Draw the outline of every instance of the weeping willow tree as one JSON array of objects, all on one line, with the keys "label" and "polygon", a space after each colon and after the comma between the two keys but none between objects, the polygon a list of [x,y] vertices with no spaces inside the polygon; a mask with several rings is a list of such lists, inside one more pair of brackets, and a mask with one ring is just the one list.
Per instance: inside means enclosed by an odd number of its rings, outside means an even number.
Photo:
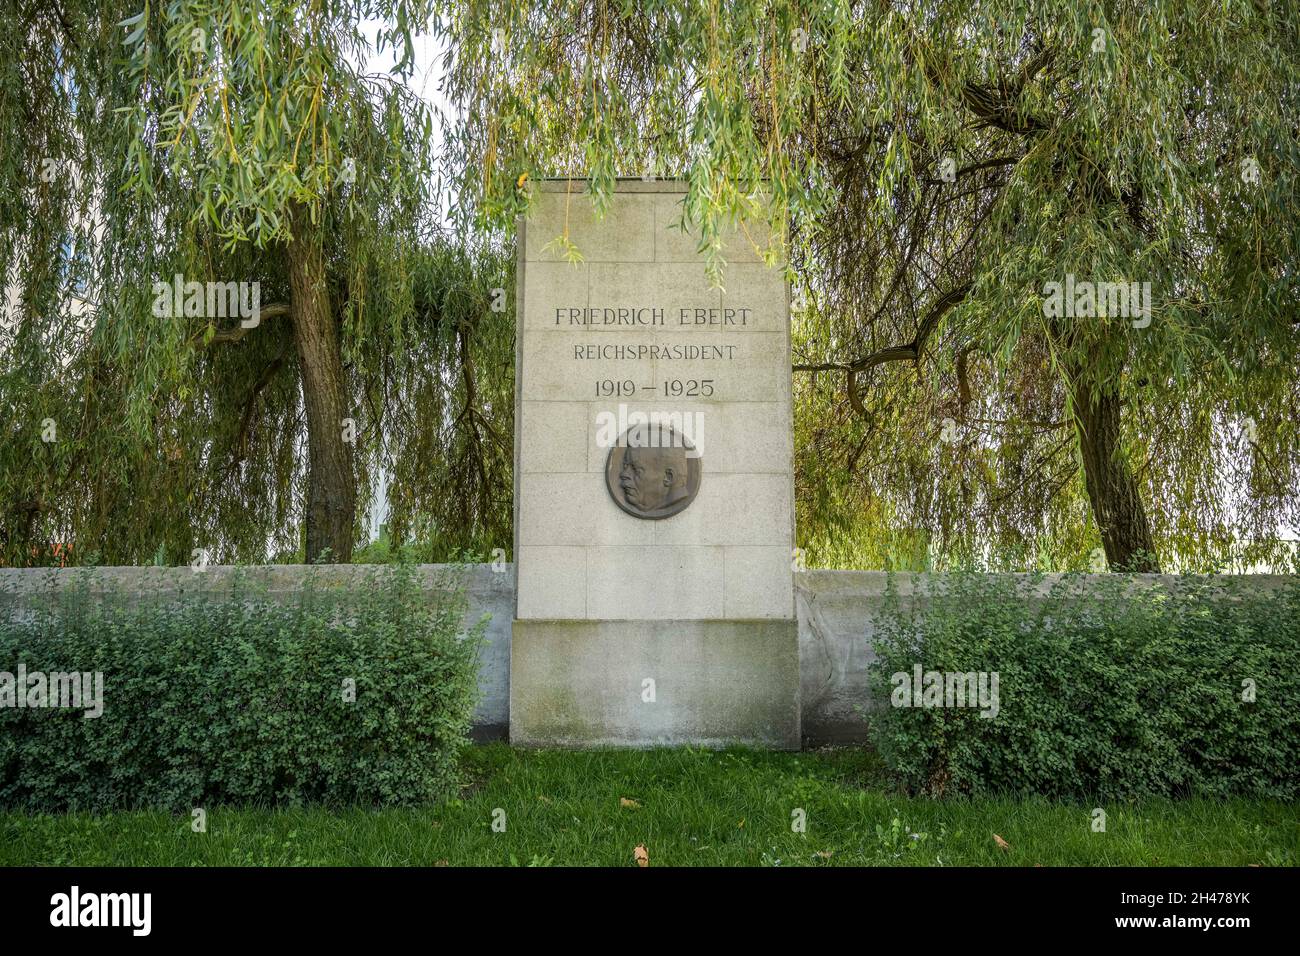
[{"label": "weeping willow tree", "polygon": [[557,0],[551,3],[463,0],[441,4],[436,29],[446,38],[448,91],[466,122],[450,132],[450,166],[468,223],[502,229],[528,206],[527,176],[587,176],[596,209],[609,205],[616,175],[677,176],[690,182],[682,220],[696,229],[716,280],[727,282],[718,237],[739,214],[764,215],[784,229],[787,256],[802,309],[796,320],[796,444],[800,538],[818,560],[847,563],[947,563],[971,560],[994,566],[1068,566],[1094,551],[1114,568],[1204,567],[1279,559],[1283,529],[1300,525],[1297,349],[1300,15],[1293,0],[1175,0],[1028,4],[1022,0],[883,2],[755,0]]},{"label": "weeping willow tree", "polygon": [[[509,514],[499,489],[508,487],[511,381],[508,312],[493,310],[493,289],[511,287],[503,258],[487,245],[464,247],[441,234],[434,219],[431,112],[403,83],[411,68],[411,27],[427,18],[427,6],[415,0],[252,0],[154,5],[135,0],[20,0],[0,13],[0,119],[8,133],[0,147],[0,262],[8,290],[0,330],[0,405],[8,411],[0,457],[0,560],[25,564],[71,545],[74,560],[188,562],[201,550],[215,560],[257,560],[277,551],[347,561],[379,467],[392,472],[390,528],[397,537],[432,525],[464,542],[508,542]],[[358,23],[371,14],[384,19],[377,44],[397,52],[393,74],[362,73],[370,47]],[[201,293],[191,309],[190,285],[248,290],[257,310],[225,310]]]}]

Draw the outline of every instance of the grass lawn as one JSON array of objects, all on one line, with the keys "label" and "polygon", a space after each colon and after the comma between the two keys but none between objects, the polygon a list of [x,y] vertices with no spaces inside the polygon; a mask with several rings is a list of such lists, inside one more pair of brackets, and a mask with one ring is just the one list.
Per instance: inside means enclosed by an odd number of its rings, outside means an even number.
[{"label": "grass lawn", "polygon": [[[936,801],[898,796],[870,752],[851,748],[789,755],[749,751],[528,752],[497,745],[472,748],[466,756],[474,782],[459,800],[428,808],[389,810],[311,808],[276,810],[209,808],[206,833],[192,833],[189,816],[144,812],[50,817],[0,812],[0,865],[634,865],[634,847],[644,845],[651,865],[1136,865],[1295,865],[1300,859],[1300,805],[1271,801],[1154,800],[1106,806],[1106,832],[1092,832],[1092,806],[1002,799]],[[504,810],[506,832],[493,832],[494,810]],[[792,830],[801,809],[806,815],[806,833]]]}]

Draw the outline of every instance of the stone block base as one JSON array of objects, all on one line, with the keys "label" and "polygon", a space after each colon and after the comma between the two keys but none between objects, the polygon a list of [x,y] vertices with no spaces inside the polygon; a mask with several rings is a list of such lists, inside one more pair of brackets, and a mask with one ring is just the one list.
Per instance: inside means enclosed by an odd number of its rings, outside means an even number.
[{"label": "stone block base", "polygon": [[511,648],[510,741],[516,746],[574,748],[607,746],[640,748],[664,745],[724,746],[733,743],[796,751],[800,745],[800,679],[797,623],[793,620],[557,621],[514,620]]}]

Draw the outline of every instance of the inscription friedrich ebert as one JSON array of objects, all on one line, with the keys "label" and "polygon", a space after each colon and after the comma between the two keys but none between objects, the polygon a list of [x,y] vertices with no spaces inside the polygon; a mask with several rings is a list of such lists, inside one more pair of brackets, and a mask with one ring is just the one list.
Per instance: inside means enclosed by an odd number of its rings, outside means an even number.
[{"label": "inscription friedrich ebert", "polygon": [[[556,307],[556,325],[601,326],[668,326],[666,311],[663,307],[634,307],[604,308]],[[675,309],[677,326],[748,326],[753,309],[748,308],[683,308]]]}]

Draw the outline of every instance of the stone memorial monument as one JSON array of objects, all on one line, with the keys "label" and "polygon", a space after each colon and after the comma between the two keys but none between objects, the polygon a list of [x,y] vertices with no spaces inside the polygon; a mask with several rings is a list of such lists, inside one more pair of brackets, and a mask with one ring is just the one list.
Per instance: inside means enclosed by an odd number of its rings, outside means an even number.
[{"label": "stone memorial monument", "polygon": [[[789,297],[783,269],[762,263],[768,228],[764,222],[744,222],[725,238],[723,289],[709,283],[697,237],[681,228],[684,182],[620,181],[609,212],[598,222],[582,180],[537,183],[534,211],[518,228],[515,490],[516,601],[510,666],[510,737],[522,746],[571,746],[746,743],[785,749],[800,746],[799,664],[792,575],[793,503]],[[558,240],[565,232],[583,259],[571,264]]]}]

